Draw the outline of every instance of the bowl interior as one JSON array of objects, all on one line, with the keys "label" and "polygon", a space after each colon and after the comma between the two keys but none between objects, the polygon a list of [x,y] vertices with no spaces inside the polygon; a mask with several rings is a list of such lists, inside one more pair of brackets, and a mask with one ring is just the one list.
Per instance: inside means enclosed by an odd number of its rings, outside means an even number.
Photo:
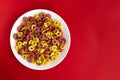
[{"label": "bowl interior", "polygon": [[[17,58],[17,60],[25,66],[32,69],[37,70],[44,70],[49,69],[56,66],[57,65],[64,59],[68,52],[70,45],[70,33],[67,25],[63,19],[57,14],[51,11],[43,9],[34,9],[36,10],[32,10],[25,13],[18,18],[14,24],[11,31],[10,36],[10,42],[11,48],[15,57]],[[13,34],[16,33],[17,33],[17,28],[20,24],[20,20],[21,21],[23,17],[33,16],[35,14],[39,13],[42,12],[49,13],[52,17],[54,19],[59,20],[62,24],[62,28],[63,36],[66,40],[66,47],[62,52],[58,58],[57,61],[52,62],[52,60],[49,65],[39,65],[41,66],[33,64],[32,64],[23,59],[17,52],[18,51],[14,49],[15,45],[15,41],[13,37]]]}]

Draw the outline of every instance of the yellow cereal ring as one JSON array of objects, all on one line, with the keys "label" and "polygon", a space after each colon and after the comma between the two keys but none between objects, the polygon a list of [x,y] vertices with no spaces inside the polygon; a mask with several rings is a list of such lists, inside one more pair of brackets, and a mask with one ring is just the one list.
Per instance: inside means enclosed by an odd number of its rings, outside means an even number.
[{"label": "yellow cereal ring", "polygon": [[41,48],[37,48],[37,52],[38,50],[40,53]]},{"label": "yellow cereal ring", "polygon": [[32,44],[32,40],[31,41],[30,39],[29,44]]},{"label": "yellow cereal ring", "polygon": [[27,25],[30,25],[30,21],[27,21]]},{"label": "yellow cereal ring", "polygon": [[33,41],[39,42],[39,38],[37,37],[33,37]]},{"label": "yellow cereal ring", "polygon": [[60,45],[59,41],[56,45],[56,46],[60,46]]},{"label": "yellow cereal ring", "polygon": [[57,56],[51,56],[51,60],[54,61],[58,60],[57,59]]},{"label": "yellow cereal ring", "polygon": [[41,46],[43,47],[48,46],[47,43],[45,43]]},{"label": "yellow cereal ring", "polygon": [[57,45],[56,47],[55,45],[51,47],[51,50],[54,51],[57,49]]},{"label": "yellow cereal ring", "polygon": [[46,35],[46,37],[50,38],[49,39],[53,37],[53,33],[51,32],[47,32]]},{"label": "yellow cereal ring", "polygon": [[61,31],[62,29],[62,25],[58,26],[57,26]]},{"label": "yellow cereal ring", "polygon": [[50,63],[50,59],[48,57],[45,62],[45,65],[48,65]]},{"label": "yellow cereal ring", "polygon": [[27,59],[29,55],[27,54],[23,54],[22,57],[23,59]]},{"label": "yellow cereal ring", "polygon": [[42,35],[45,31],[47,30],[42,30]]},{"label": "yellow cereal ring", "polygon": [[47,28],[51,23],[48,21],[49,22],[44,22],[44,26]]},{"label": "yellow cereal ring", "polygon": [[45,41],[41,41],[41,44],[44,45],[45,44],[46,46],[47,42]]},{"label": "yellow cereal ring", "polygon": [[35,14],[34,17],[35,19],[39,18],[39,14]]},{"label": "yellow cereal ring", "polygon": [[28,49],[29,51],[33,51],[34,50],[34,46],[29,46]]},{"label": "yellow cereal ring", "polygon": [[36,62],[34,61],[32,61],[32,64],[36,64]]},{"label": "yellow cereal ring", "polygon": [[62,34],[62,32],[58,31],[55,33],[57,36],[61,36]]},{"label": "yellow cereal ring", "polygon": [[32,31],[36,26],[34,23],[31,27]]},{"label": "yellow cereal ring", "polygon": [[59,51],[55,51],[54,53],[56,56],[60,55],[60,52]]},{"label": "yellow cereal ring", "polygon": [[37,42],[36,41],[32,41],[31,44],[33,46],[37,46]]},{"label": "yellow cereal ring", "polygon": [[27,41],[25,41],[21,44],[24,45],[28,44],[27,43]]},{"label": "yellow cereal ring", "polygon": [[42,64],[42,61],[38,59],[36,62],[37,63]]},{"label": "yellow cereal ring", "polygon": [[42,48],[38,48],[37,51],[40,51],[38,52],[43,53],[45,50]]},{"label": "yellow cereal ring", "polygon": [[56,26],[60,26],[61,24],[58,20],[54,20],[54,25]]},{"label": "yellow cereal ring", "polygon": [[49,55],[51,56],[55,56],[55,53],[53,52]]},{"label": "yellow cereal ring", "polygon": [[18,41],[17,44],[18,46],[22,46],[22,42],[20,41]]},{"label": "yellow cereal ring", "polygon": [[41,59],[44,59],[44,54],[41,54]]},{"label": "yellow cereal ring", "polygon": [[25,26],[21,29],[24,30],[26,29],[26,26]]},{"label": "yellow cereal ring", "polygon": [[65,45],[60,45],[60,49],[64,49],[65,47]]},{"label": "yellow cereal ring", "polygon": [[43,53],[45,50],[44,49],[40,49],[40,53]]},{"label": "yellow cereal ring", "polygon": [[23,32],[18,32],[17,36],[18,34],[18,37],[22,36]]},{"label": "yellow cereal ring", "polygon": [[23,20],[21,20],[20,23],[21,25],[23,22]]},{"label": "yellow cereal ring", "polygon": [[15,49],[18,50],[22,48],[22,46],[18,45],[20,46],[15,46]]},{"label": "yellow cereal ring", "polygon": [[38,60],[42,60],[42,57],[40,56],[39,55]]},{"label": "yellow cereal ring", "polygon": [[46,59],[42,59],[42,64],[45,64],[46,63]]}]

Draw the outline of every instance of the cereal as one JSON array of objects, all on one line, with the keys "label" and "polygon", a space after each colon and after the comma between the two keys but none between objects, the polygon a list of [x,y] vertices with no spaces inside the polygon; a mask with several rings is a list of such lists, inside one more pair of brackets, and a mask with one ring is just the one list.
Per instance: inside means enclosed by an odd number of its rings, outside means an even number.
[{"label": "cereal", "polygon": [[20,23],[21,24],[17,27],[17,31],[19,32],[13,34],[13,38],[15,39],[15,44],[16,42],[15,48],[20,56],[24,59],[33,64],[40,65],[46,65],[50,63],[52,61],[56,61],[59,56],[64,49],[65,49],[66,39],[63,37],[62,26],[61,22],[57,20],[52,19],[52,16],[43,12],[39,13],[34,15],[35,16],[23,17],[23,18]]}]

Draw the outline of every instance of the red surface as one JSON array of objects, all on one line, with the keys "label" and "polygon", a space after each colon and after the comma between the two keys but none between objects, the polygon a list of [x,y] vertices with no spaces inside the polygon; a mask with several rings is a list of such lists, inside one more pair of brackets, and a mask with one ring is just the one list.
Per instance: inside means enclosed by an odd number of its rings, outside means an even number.
[{"label": "red surface", "polygon": [[[59,0],[61,1],[55,0],[18,0],[1,0],[0,3],[0,51],[1,49],[0,56],[0,80],[10,79],[13,80],[25,80],[29,78],[29,80],[82,80],[120,80],[120,1],[118,0]],[[37,71],[29,69],[20,64],[14,56],[11,50],[10,46],[9,37],[12,26],[17,18],[24,13],[28,11],[36,8],[39,9],[43,8],[54,11],[64,18],[68,25],[71,33],[71,40],[72,38],[71,46],[69,52],[67,56],[62,63],[55,67],[51,69],[43,71]]]}]

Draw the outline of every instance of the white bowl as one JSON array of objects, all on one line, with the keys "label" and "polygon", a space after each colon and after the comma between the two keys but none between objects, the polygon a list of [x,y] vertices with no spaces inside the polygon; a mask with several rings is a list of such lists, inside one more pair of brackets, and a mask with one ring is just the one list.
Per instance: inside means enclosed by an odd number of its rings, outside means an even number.
[{"label": "white bowl", "polygon": [[[61,63],[66,56],[69,50],[70,46],[71,38],[70,37],[70,33],[67,25],[63,19],[57,14],[54,12],[48,10],[42,9],[34,9],[36,10],[32,10],[25,13],[18,18],[14,24],[11,31],[10,36],[10,42],[11,48],[15,57],[17,58],[17,60],[25,66],[31,69],[38,70],[44,70],[52,68]],[[14,49],[15,45],[15,41],[13,37],[13,34],[16,33],[17,33],[17,28],[19,24],[20,26],[20,21],[21,21],[23,17],[33,16],[35,14],[39,13],[42,12],[48,13],[53,17],[51,18],[59,20],[62,24],[63,30],[62,28],[64,38],[66,39],[66,47],[62,52],[58,58],[57,61],[51,61],[49,65],[36,65],[28,62],[21,57],[17,52],[18,51]]]}]

